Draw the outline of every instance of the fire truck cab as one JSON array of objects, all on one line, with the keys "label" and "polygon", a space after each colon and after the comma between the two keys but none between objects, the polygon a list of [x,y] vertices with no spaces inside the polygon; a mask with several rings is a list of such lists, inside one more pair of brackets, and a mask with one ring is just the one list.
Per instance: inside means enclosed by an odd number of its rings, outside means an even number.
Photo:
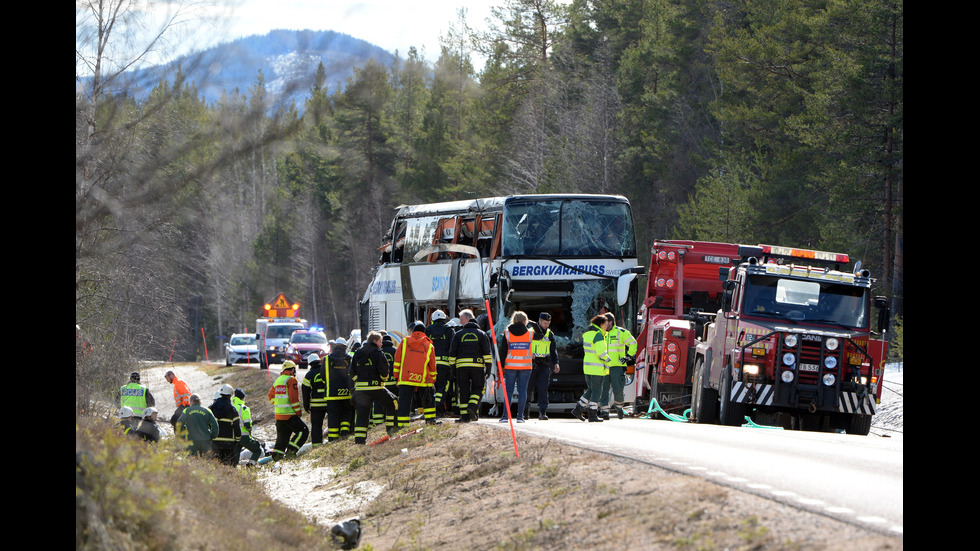
[{"label": "fire truck cab", "polygon": [[872,279],[867,270],[843,271],[849,260],[848,255],[767,245],[738,247],[739,265],[718,270],[723,290],[720,310],[693,347],[691,418],[697,422],[719,422],[725,425],[741,425],[750,413],[756,422],[806,430],[844,430],[849,433],[868,434],[879,398],[887,343],[871,338],[872,305],[879,307],[877,329],[880,334],[887,328],[889,314],[884,297],[871,298]]}]

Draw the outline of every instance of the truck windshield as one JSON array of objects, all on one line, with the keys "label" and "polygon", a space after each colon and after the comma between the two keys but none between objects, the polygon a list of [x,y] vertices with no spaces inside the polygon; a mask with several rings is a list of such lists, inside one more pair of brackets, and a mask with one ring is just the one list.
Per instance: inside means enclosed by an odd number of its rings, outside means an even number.
[{"label": "truck windshield", "polygon": [[629,204],[618,202],[568,199],[563,200],[508,203],[505,207],[502,249],[503,256],[540,256],[593,257],[597,256],[636,257],[635,240]]},{"label": "truck windshield", "polygon": [[296,324],[298,325],[271,325],[267,328],[266,337],[268,339],[288,339],[294,331],[303,329],[302,325]]},{"label": "truck windshield", "polygon": [[796,279],[766,275],[749,275],[744,292],[743,313],[747,315],[758,315],[783,318],[795,321],[804,321],[816,323],[826,323],[851,328],[866,328],[868,323],[869,289],[831,281],[805,279]]}]

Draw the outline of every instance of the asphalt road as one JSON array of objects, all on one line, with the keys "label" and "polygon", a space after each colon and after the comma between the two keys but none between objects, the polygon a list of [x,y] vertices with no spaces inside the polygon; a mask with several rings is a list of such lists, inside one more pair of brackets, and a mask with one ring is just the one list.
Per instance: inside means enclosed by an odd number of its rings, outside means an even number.
[{"label": "asphalt road", "polygon": [[[632,418],[595,423],[583,422],[570,417],[553,417],[547,421],[530,420],[513,426],[518,432],[559,439],[570,444],[627,457],[705,479],[798,508],[892,535],[903,534],[903,439],[741,427],[728,427]],[[488,419],[479,421],[509,430],[509,425]]]}]

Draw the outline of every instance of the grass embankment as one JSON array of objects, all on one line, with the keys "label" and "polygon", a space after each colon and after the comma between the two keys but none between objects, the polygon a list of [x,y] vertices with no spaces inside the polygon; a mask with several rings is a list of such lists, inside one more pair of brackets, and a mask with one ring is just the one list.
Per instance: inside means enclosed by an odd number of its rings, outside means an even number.
[{"label": "grass embankment", "polygon": [[[112,420],[81,415],[76,417],[76,549],[135,549],[234,549],[243,551],[291,548],[296,549],[322,549],[330,547],[328,531],[269,498],[256,478],[254,470],[230,468],[211,460],[188,456],[173,439],[165,439],[154,445],[121,434]],[[263,406],[267,373],[253,370],[234,376],[247,392],[261,393],[263,399],[254,401],[260,417],[266,416]],[[227,374],[228,370],[214,368],[216,376]]]},{"label": "grass embankment", "polygon": [[[338,511],[336,520],[357,516],[363,523],[362,550],[415,549],[523,550],[540,549],[735,549],[870,550],[902,548],[900,540],[872,535],[820,516],[802,515],[799,511],[692,477],[517,433],[520,457],[516,457],[509,432],[490,425],[449,423],[376,446],[356,446],[349,439],[323,446],[293,461],[302,468],[330,467],[337,476],[309,494],[312,501],[327,499],[326,492],[342,490],[355,495],[357,483],[372,481],[385,487],[380,496],[367,502],[354,499],[348,509]],[[85,476],[76,482],[76,549],[329,549],[326,528],[310,523],[305,516],[276,504],[256,480],[256,469],[231,469],[213,462],[184,456],[168,442],[153,448],[129,440],[91,418],[78,424],[76,446],[92,457],[83,463]],[[256,424],[268,426],[274,417],[265,397],[269,385],[267,371],[212,367],[215,378],[246,390]],[[369,431],[369,443],[385,434],[382,426]]]}]

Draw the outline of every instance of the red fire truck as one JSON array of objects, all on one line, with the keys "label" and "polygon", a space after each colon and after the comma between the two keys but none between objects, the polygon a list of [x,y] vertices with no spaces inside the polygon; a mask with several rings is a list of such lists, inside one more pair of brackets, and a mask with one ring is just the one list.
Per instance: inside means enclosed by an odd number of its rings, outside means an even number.
[{"label": "red fire truck", "polygon": [[880,397],[886,342],[871,338],[872,305],[878,307],[877,329],[880,335],[887,327],[889,312],[884,297],[871,298],[872,277],[858,265],[853,271],[842,271],[849,262],[847,255],[766,245],[752,246],[671,240],[654,244],[640,339],[642,350],[638,352],[635,412],[652,411],[651,397],[665,413],[690,407],[690,419],[700,423],[742,424],[748,415],[757,423],[809,430],[844,430],[849,433],[867,434]]}]

